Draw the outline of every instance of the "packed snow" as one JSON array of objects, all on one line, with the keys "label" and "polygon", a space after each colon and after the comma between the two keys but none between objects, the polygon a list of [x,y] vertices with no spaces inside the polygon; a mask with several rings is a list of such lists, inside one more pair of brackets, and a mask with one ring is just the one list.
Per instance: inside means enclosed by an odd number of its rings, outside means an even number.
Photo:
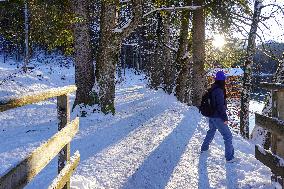
[{"label": "packed snow", "polygon": [[[270,170],[254,158],[254,145],[235,134],[233,142],[235,147],[236,156],[242,159],[239,163],[227,164],[224,157],[224,148],[222,136],[217,132],[208,153],[200,155],[200,147],[208,127],[208,120],[200,115],[197,108],[188,106],[177,101],[173,95],[168,95],[160,90],[156,91],[149,89],[143,75],[135,75],[133,71],[127,69],[125,81],[117,85],[115,102],[116,108],[116,115],[105,115],[96,112],[80,118],[80,130],[71,143],[71,156],[78,149],[81,155],[81,161],[71,179],[71,188],[76,189],[98,188],[151,189],[174,188],[195,189],[222,188],[265,189],[274,188],[271,184],[270,178],[271,174]],[[4,174],[8,169],[18,163],[43,142],[56,133],[57,125],[56,98],[47,101],[7,111],[1,113],[0,147],[0,175]],[[37,66],[26,74],[20,73],[0,86],[0,96],[6,98],[12,95],[20,95],[45,89],[74,84],[74,66],[67,68],[59,63],[55,65],[52,60],[51,63]],[[46,188],[51,184],[57,173],[57,162],[56,158],[25,188]],[[0,81],[16,71],[16,65],[0,63]],[[71,94],[71,104],[74,99],[74,94]],[[76,110],[72,115],[72,119],[77,115]]]}]

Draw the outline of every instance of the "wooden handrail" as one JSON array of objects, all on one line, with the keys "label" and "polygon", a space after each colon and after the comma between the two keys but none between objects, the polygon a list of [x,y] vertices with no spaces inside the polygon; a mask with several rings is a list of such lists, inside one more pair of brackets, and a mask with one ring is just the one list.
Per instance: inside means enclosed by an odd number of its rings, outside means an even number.
[{"label": "wooden handrail", "polygon": [[70,86],[55,88],[49,89],[45,91],[41,92],[31,93],[26,95],[22,97],[17,97],[9,99],[1,100],[0,101],[0,112],[19,107],[30,104],[35,103],[49,99],[49,98],[61,96],[65,94],[71,93],[75,91],[76,91],[77,87],[74,85],[70,85]]},{"label": "wooden handrail", "polygon": [[9,189],[22,188],[29,182],[49,163],[61,150],[65,145],[69,143],[78,131],[79,129],[79,118],[77,118],[70,123],[69,123],[52,137],[31,153],[27,158],[22,161],[8,172],[7,174],[0,178],[0,189]]},{"label": "wooden handrail", "polygon": [[256,145],[255,148],[255,157],[265,165],[270,168],[273,173],[280,176],[284,177],[284,167],[281,163],[282,159],[271,152],[271,151],[263,149],[263,148],[258,145]]},{"label": "wooden handrail", "polygon": [[273,83],[261,82],[259,85],[259,87],[270,90],[284,90],[284,84],[278,83]]},{"label": "wooden handrail", "polygon": [[257,113],[255,113],[255,121],[256,125],[257,125],[268,130],[269,131],[274,133],[280,136],[284,136],[284,121],[274,118],[265,116]]},{"label": "wooden handrail", "polygon": [[73,173],[75,169],[78,165],[80,160],[80,155],[78,151],[70,158],[70,162],[68,162],[58,175],[53,181],[51,185],[47,188],[50,189],[62,189],[68,181]]}]

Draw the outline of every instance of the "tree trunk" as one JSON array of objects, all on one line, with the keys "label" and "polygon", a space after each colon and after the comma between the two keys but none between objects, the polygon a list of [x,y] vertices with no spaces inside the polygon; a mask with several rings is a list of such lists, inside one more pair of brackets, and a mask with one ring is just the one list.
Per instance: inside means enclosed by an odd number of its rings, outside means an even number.
[{"label": "tree trunk", "polygon": [[156,43],[154,53],[154,61],[151,62],[151,65],[150,86],[153,88],[157,90],[160,85],[161,87],[162,81],[162,77],[163,59],[162,34],[162,17],[158,11],[157,16],[157,20],[156,39]]},{"label": "tree trunk", "polygon": [[[204,9],[198,9],[193,12],[193,23],[192,21],[193,27],[192,37],[193,53],[193,57],[192,78],[192,104],[195,106],[200,106],[201,102],[201,99],[206,87],[206,74],[204,69],[205,59],[205,13]],[[195,6],[202,5],[204,4],[204,0],[195,0],[193,1]]]},{"label": "tree trunk", "polygon": [[249,138],[249,107],[251,90],[252,75],[252,71],[253,59],[255,52],[255,42],[257,29],[261,12],[262,4],[260,0],[256,0],[254,5],[254,9],[253,20],[252,22],[248,40],[247,55],[246,60],[244,66],[243,88],[241,95],[241,102],[240,123],[240,131],[241,135],[245,138]]},{"label": "tree trunk", "polygon": [[104,113],[115,112],[114,106],[115,90],[115,76],[116,64],[118,60],[117,57],[118,51],[120,46],[120,42],[118,40],[117,35],[113,34],[113,30],[116,25],[116,3],[112,1],[102,1],[101,7],[100,28],[100,42],[98,50],[96,65],[96,71],[97,87],[96,91],[98,95],[99,101],[101,108]]},{"label": "tree trunk", "polygon": [[120,47],[121,49],[122,40],[130,35],[131,32],[141,23],[142,15],[142,0],[132,0],[132,8],[133,6],[132,14],[133,16],[130,23],[125,27],[115,29],[117,23],[118,18],[117,9],[117,1],[101,1],[100,31],[100,40],[96,60],[96,92],[98,96],[99,104],[103,113],[115,113],[114,101],[115,95],[115,76],[116,66],[118,59],[118,55]]},{"label": "tree trunk", "polygon": [[92,89],[94,85],[95,78],[94,77],[94,67],[92,57],[90,36],[89,25],[88,10],[88,6],[89,0],[73,0],[72,3],[73,8],[76,18],[76,22],[74,26],[74,38],[75,60],[75,82],[77,87],[76,96],[75,102],[73,107],[79,104],[90,105],[94,103],[94,98],[92,94]]},{"label": "tree trunk", "polygon": [[[175,71],[172,59],[172,54],[169,48],[163,47],[164,66],[163,69],[163,89],[169,94],[171,94],[174,86],[175,72]],[[170,42],[170,14],[166,14],[163,18],[164,37],[164,43],[169,44]]]},{"label": "tree trunk", "polygon": [[[181,21],[181,26],[179,42],[179,46],[176,57],[177,72],[178,74],[176,81],[176,83],[175,94],[178,100],[182,102],[185,102],[185,96],[186,92],[188,92],[186,89],[186,85],[187,81],[189,78],[189,64],[188,59],[184,57],[188,50],[187,48],[189,43],[188,36],[189,31],[188,30],[189,26],[190,12],[186,10],[182,12]],[[189,4],[189,1],[187,1],[187,4]]]},{"label": "tree trunk", "polygon": [[29,20],[28,16],[29,18],[28,7],[28,0],[25,0],[25,6],[24,10],[25,20],[25,57],[23,69],[25,73],[27,71],[27,67],[29,60]]}]

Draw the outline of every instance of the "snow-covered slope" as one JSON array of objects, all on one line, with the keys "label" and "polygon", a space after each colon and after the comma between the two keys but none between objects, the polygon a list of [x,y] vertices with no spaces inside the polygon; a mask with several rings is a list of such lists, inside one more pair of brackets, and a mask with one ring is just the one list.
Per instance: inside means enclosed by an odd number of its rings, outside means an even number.
[{"label": "snow-covered slope", "polygon": [[[234,144],[237,157],[241,157],[241,162],[237,164],[225,164],[224,149],[222,136],[217,133],[208,154],[200,155],[200,147],[208,126],[207,119],[200,116],[196,108],[187,106],[177,101],[175,97],[167,95],[161,91],[148,90],[142,76],[135,75],[129,70],[127,74],[127,80],[117,86],[116,95],[116,116],[95,113],[80,119],[80,131],[71,144],[72,153],[79,149],[81,156],[81,161],[71,180],[71,188],[105,188],[146,189],[179,188],[190,189],[201,188],[205,189],[210,188],[273,188],[270,184],[270,170],[254,158],[254,146],[240,137],[234,134]],[[0,119],[1,123],[0,130],[0,175],[4,173],[8,168],[21,160],[44,140],[55,134],[57,129],[56,110],[56,101],[54,99],[49,101],[36,104],[1,113]],[[31,73],[24,75],[19,75],[10,81],[0,86],[0,97],[16,94],[22,94],[28,91],[34,91],[57,86],[62,86],[74,83],[74,68],[66,68],[54,65],[51,72],[49,66],[38,67]],[[57,171],[57,163],[55,159],[48,166],[27,188],[46,188],[55,176]],[[15,66],[7,66],[0,63],[0,80],[14,71]],[[74,94],[70,99],[74,100]]]}]

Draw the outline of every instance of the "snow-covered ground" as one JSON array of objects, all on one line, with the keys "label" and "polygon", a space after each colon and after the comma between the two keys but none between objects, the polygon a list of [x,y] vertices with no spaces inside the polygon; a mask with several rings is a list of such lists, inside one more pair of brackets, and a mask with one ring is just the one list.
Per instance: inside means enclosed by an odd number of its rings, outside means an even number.
[{"label": "snow-covered ground", "polygon": [[[71,187],[81,189],[90,188],[159,189],[165,188],[169,189],[176,188],[180,189],[237,188],[249,189],[254,188],[273,188],[270,183],[270,170],[254,158],[254,146],[234,133],[234,143],[236,154],[242,160],[237,164],[225,164],[224,149],[222,136],[217,133],[208,153],[200,155],[200,147],[208,127],[207,119],[200,116],[196,108],[187,106],[177,101],[175,97],[167,95],[161,91],[155,91],[147,88],[142,76],[135,75],[129,70],[127,74],[127,80],[123,83],[117,85],[116,96],[116,116],[95,113],[80,119],[80,130],[71,144],[72,155],[78,149],[81,155],[81,161],[71,180]],[[56,106],[56,99],[51,100],[0,113],[0,175],[23,158],[43,141],[51,137],[57,131]],[[8,82],[0,86],[0,97],[23,94],[30,92],[58,86],[63,86],[74,83],[74,67],[66,68],[55,64],[51,66],[45,65],[37,67],[31,73],[18,75]],[[26,188],[46,188],[55,176],[57,171],[56,157]],[[0,81],[15,71],[15,66],[0,64]],[[74,93],[71,97],[72,104],[74,98]],[[75,118],[75,112],[71,117]]]}]

